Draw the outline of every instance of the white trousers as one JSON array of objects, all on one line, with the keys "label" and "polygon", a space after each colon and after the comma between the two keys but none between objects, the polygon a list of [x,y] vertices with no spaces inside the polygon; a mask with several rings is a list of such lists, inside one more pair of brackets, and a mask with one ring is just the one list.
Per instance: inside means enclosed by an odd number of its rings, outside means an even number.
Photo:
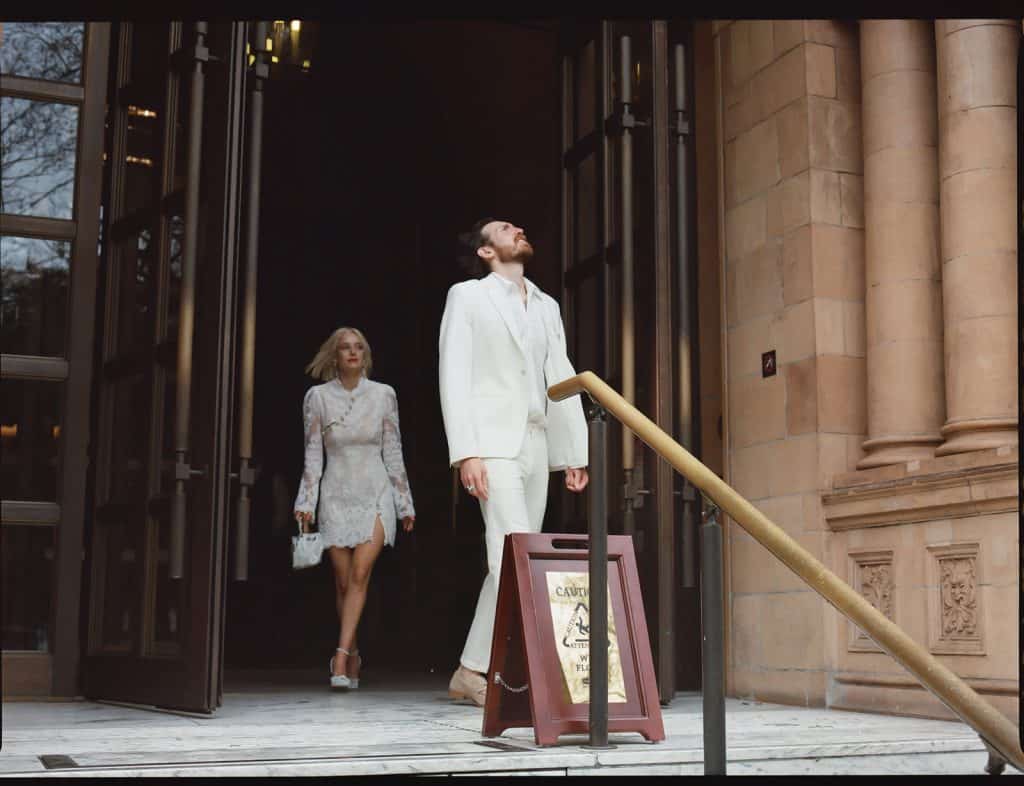
[{"label": "white trousers", "polygon": [[482,458],[487,473],[489,498],[479,500],[484,521],[488,571],[479,595],[474,617],[460,661],[469,670],[486,673],[489,665],[504,542],[506,534],[518,532],[540,533],[546,505],[549,473],[546,435],[544,428],[530,424],[527,429],[519,455],[514,459]]}]

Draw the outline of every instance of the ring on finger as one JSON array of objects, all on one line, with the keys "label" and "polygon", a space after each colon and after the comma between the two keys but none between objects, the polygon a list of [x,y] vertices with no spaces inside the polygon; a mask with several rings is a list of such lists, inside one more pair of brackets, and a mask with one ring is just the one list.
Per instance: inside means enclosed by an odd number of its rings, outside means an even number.
[{"label": "ring on finger", "polygon": [[471,484],[467,486],[466,485],[466,490],[471,493],[475,491],[475,485]]}]

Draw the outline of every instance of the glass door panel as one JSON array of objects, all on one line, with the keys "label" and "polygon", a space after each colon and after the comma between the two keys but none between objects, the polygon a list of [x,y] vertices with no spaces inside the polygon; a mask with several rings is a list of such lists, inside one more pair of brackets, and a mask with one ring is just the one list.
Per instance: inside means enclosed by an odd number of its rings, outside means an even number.
[{"label": "glass door panel", "polygon": [[[109,237],[99,427],[101,444],[91,557],[89,652],[82,671],[86,696],[209,713],[219,704],[222,559],[227,521],[224,494],[226,471],[211,458],[226,452],[224,422],[233,412],[211,394],[228,372],[223,356],[205,349],[219,344],[209,331],[234,313],[230,294],[237,252],[229,239],[237,236],[238,181],[223,159],[225,149],[241,144],[239,128],[244,90],[244,23],[121,23],[116,34],[117,87],[108,152],[109,175],[105,237]],[[177,411],[180,313],[183,298],[184,240],[194,233],[194,287],[188,291],[188,303],[199,316],[185,356],[189,376],[188,444],[179,458]],[[183,540],[173,537],[174,499],[182,468],[186,475]],[[203,106],[193,106],[189,87],[198,57],[205,85]],[[194,151],[199,157],[200,183],[188,181],[188,163]],[[184,207],[194,197],[199,217],[213,216],[189,226]],[[192,112],[202,112],[199,138],[189,137]],[[174,565],[175,541],[183,544],[179,575]],[[213,67],[204,59],[207,49],[218,61]]]},{"label": "glass door panel", "polygon": [[[578,370],[591,369],[619,391],[626,391],[629,372],[636,406],[675,434],[672,416],[676,390],[673,383],[674,300],[665,300],[674,262],[669,243],[673,230],[667,218],[670,170],[668,155],[668,26],[665,22],[605,20],[599,23],[571,23],[563,26],[563,276],[570,350]],[[608,487],[609,531],[633,535],[662,700],[670,700],[677,685],[675,611],[680,592],[675,559],[676,521],[672,473],[641,443],[625,435],[614,419],[609,426]],[[699,638],[686,631],[685,646],[699,655]],[[625,474],[628,440],[632,441],[633,471]],[[631,334],[631,366],[627,364],[623,341]],[[628,81],[628,107],[624,106],[623,74]],[[623,193],[632,193],[630,204],[623,204]]]}]

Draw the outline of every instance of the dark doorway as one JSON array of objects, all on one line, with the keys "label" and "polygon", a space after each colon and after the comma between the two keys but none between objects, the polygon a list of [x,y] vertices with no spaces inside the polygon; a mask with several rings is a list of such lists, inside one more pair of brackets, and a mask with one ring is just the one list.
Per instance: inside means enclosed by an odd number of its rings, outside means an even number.
[{"label": "dark doorway", "polygon": [[[556,299],[560,299],[560,95],[557,28],[481,21],[321,25],[311,71],[302,79],[268,83],[265,105],[256,360],[255,461],[262,469],[254,493],[248,582],[229,582],[225,650],[229,682],[232,669],[325,668],[336,643],[337,623],[329,564],[296,574],[290,567],[291,510],[302,469],[301,397],[313,381],[302,371],[326,336],[339,325],[363,329],[373,349],[374,377],[395,387],[398,397],[404,454],[418,516],[414,534],[398,533],[396,548],[385,550],[377,564],[358,637],[370,677],[375,667],[414,672],[448,672],[456,666],[484,572],[482,527],[475,501],[453,491],[437,391],[437,333],[447,290],[460,276],[454,261],[455,234],[485,214],[508,218],[526,227],[538,254],[528,275]],[[560,485],[554,482],[545,527],[560,521]]]}]

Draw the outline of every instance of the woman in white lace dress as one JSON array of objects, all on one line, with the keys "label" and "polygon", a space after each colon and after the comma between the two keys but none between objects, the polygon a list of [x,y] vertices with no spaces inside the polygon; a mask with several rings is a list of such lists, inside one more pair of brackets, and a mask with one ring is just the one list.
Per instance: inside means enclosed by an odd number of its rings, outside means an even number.
[{"label": "woman in white lace dress", "polygon": [[340,630],[338,647],[330,662],[331,687],[358,688],[360,663],[356,641],[357,626],[363,609],[372,568],[384,545],[395,545],[396,518],[401,518],[405,532],[414,529],[415,512],[402,454],[396,394],[391,386],[370,380],[371,352],[364,335],[356,328],[342,327],[332,333],[305,371],[324,383],[309,388],[304,398],[305,466],[294,508],[295,518],[306,526],[315,519],[333,566]]}]

